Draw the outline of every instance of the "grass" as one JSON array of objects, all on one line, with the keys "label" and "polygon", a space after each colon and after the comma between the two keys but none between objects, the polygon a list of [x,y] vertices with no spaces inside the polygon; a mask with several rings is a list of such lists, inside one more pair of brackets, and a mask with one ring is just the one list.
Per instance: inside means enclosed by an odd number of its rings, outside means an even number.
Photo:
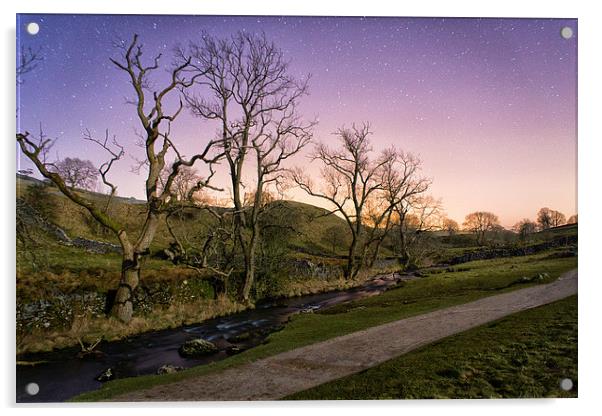
[{"label": "grass", "polygon": [[[55,236],[34,225],[30,225],[25,243],[17,245],[17,290],[19,303],[24,303],[46,299],[57,291],[66,293],[78,289],[94,290],[103,293],[116,288],[120,277],[122,257],[117,253],[99,254],[89,253],[80,248],[67,246],[59,243]],[[343,235],[347,232],[344,220],[334,215],[325,215],[325,209],[294,201],[276,201],[268,211],[267,221],[283,227],[268,227],[264,232],[264,240],[273,242],[276,249],[284,253],[267,253],[288,265],[294,261],[304,259],[336,269],[343,261],[339,257],[345,253],[343,240],[332,242],[332,236]],[[115,236],[103,230],[92,220],[87,212],[64,196],[55,187],[47,187],[43,193],[36,187],[42,182],[22,175],[17,175],[17,194],[35,209],[47,212],[48,220],[64,230],[71,238],[80,237],[106,242],[117,243]],[[141,277],[143,284],[159,281],[180,281],[192,277],[196,273],[156,256],[173,241],[162,221],[150,249],[151,255],[143,258]],[[293,279],[287,278],[277,284],[275,293],[259,294],[272,297],[291,296],[346,288],[350,284],[339,279]],[[109,212],[122,223],[130,235],[135,237],[142,226],[144,219],[143,213],[145,205],[140,201],[124,198],[115,198]],[[191,240],[205,234],[211,222],[206,211],[191,211],[173,224],[177,234]],[[92,192],[80,191],[88,198],[104,206],[107,196]],[[273,247],[261,247],[269,252]],[[45,195],[40,201],[40,193]],[[382,254],[389,254],[386,249]]]},{"label": "grass", "polygon": [[[347,233],[347,227],[343,219],[335,215],[325,215],[326,209],[295,201],[278,201],[273,204],[268,215],[270,222],[287,226],[294,224],[294,228],[284,243],[290,250],[317,255],[345,255],[344,241],[335,240],[335,249],[333,253],[332,235]],[[48,187],[47,194],[49,209],[52,213],[51,221],[66,231],[70,237],[81,237],[118,244],[116,237],[100,228],[90,217],[85,209],[75,204],[53,187]],[[109,213],[124,226],[129,235],[136,236],[144,222],[145,202],[138,200],[118,197],[113,200]],[[192,211],[181,223],[176,221],[174,227],[178,234],[192,236],[206,232],[207,225],[212,223],[212,216],[204,211]],[[28,193],[28,188],[41,182],[19,174],[16,181],[16,193],[30,203],[38,202],[37,195]],[[167,247],[172,240],[165,225],[161,222],[151,247],[151,253]],[[101,206],[105,205],[107,196],[99,193],[80,191],[80,193]],[[277,233],[282,234],[283,229],[277,230]]]},{"label": "grass", "polygon": [[[76,247],[61,245],[57,243],[49,242],[38,250],[38,266],[34,268],[31,262],[21,261],[18,268],[18,276],[34,278],[36,274],[47,272],[55,274],[66,274],[64,273],[76,274],[87,273],[95,276],[100,279],[106,278],[108,274],[113,274],[118,277],[120,273],[122,258],[120,254],[114,253],[99,254],[87,252],[80,248]],[[187,270],[182,267],[176,267],[170,262],[156,258],[143,258],[143,265],[142,270],[160,270],[165,273],[168,270],[174,270],[180,272]],[[104,287],[104,284],[98,287]]]},{"label": "grass", "polygon": [[[58,288],[82,287],[104,291],[115,288],[120,277],[121,263],[121,255],[114,253],[100,254],[88,253],[79,248],[61,245],[56,243],[45,243],[43,250],[43,258],[40,254],[42,250],[38,250],[38,267],[34,268],[30,262],[20,261],[17,270],[17,288],[34,293],[39,289],[32,286],[48,283],[47,279],[56,280],[52,283]],[[145,281],[162,280],[171,280],[175,278],[189,278],[196,274],[192,270],[175,266],[171,262],[154,258],[144,258],[141,273],[141,280]]]},{"label": "grass", "polygon": [[572,236],[577,234],[578,230],[578,224],[567,224],[560,226],[551,228],[547,230],[537,232],[534,236],[540,239],[546,239],[550,236],[558,237],[567,236]]},{"label": "grass", "polygon": [[[351,400],[376,399],[487,398],[520,398],[577,397],[577,297],[573,296],[548,305],[525,311],[424,347],[359,373],[294,394],[284,399],[295,400],[323,400],[342,399]],[[560,379],[571,378],[574,388],[566,392],[560,388]]]},{"label": "grass", "polygon": [[199,299],[194,302],[182,303],[176,303],[164,308],[157,308],[142,316],[135,316],[127,325],[112,317],[99,317],[87,316],[75,319],[69,327],[46,330],[36,329],[25,335],[17,347],[17,352],[21,354],[51,351],[52,349],[66,348],[78,345],[79,340],[89,345],[101,338],[105,341],[110,342],[146,332],[178,327],[217,317],[235,313],[247,309],[244,305],[223,297],[215,300],[211,299]]},{"label": "grass", "polygon": [[[75,319],[72,324],[65,327],[46,329],[34,329],[21,335],[17,347],[17,354],[45,352],[77,345],[79,339],[86,343],[92,343],[100,337],[105,341],[117,341],[126,337],[147,332],[180,327],[184,325],[191,325],[208,319],[240,312],[253,306],[243,304],[227,297],[212,299],[199,297],[192,302],[174,302],[166,307],[156,307],[144,314],[136,315],[127,325],[111,317],[86,315]],[[365,272],[353,280],[336,279],[332,280],[314,279],[287,282],[280,293],[275,292],[273,298],[300,296],[348,289],[361,284],[371,276]],[[41,273],[34,282],[19,280],[19,288],[28,287],[28,295],[32,296],[32,291],[36,290],[35,295],[40,298],[56,294],[59,287],[67,293],[71,289],[80,288],[96,284],[95,279],[85,274],[75,278],[70,275],[57,275]],[[173,279],[177,269],[165,269],[165,274],[155,275],[163,270],[145,270],[147,284],[151,278],[157,282]],[[195,273],[185,269],[181,272]],[[114,276],[113,281],[117,282],[118,276]],[[183,274],[179,279],[183,279],[187,276]],[[381,269],[381,274],[387,270]]]},{"label": "grass", "polygon": [[[306,345],[392,321],[475,300],[479,298],[536,284],[550,282],[561,274],[577,267],[577,257],[548,259],[548,252],[530,256],[479,261],[463,264],[461,270],[430,274],[424,278],[408,282],[379,296],[352,302],[330,308],[320,313],[295,315],[282,331],[270,335],[265,344],[219,362],[192,368],[178,373],[159,376],[145,376],[111,381],[103,385],[101,389],[78,396],[73,401],[97,401],[110,398],[123,393],[181,380],[221,370],[253,361]],[[515,284],[523,277],[531,277],[540,273],[547,273],[548,277],[539,282],[533,281],[520,284]]]}]

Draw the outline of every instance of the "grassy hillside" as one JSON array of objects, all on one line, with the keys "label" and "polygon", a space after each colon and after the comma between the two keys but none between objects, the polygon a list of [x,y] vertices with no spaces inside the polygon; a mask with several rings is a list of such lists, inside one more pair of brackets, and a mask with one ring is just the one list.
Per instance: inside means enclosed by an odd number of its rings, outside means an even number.
[{"label": "grassy hillside", "polygon": [[[78,237],[115,244],[119,243],[116,238],[92,219],[87,211],[64,196],[57,189],[31,177],[17,175],[17,196],[34,209],[34,218],[25,218],[26,225],[25,232],[18,232],[17,251],[17,286],[20,295],[27,299],[44,298],[56,289],[67,293],[78,287],[105,292],[116,287],[120,276],[121,256],[117,253],[95,254],[78,247],[65,245],[38,223],[38,217],[61,228],[72,239]],[[281,263],[301,259],[337,266],[346,252],[345,247],[348,230],[344,220],[319,207],[292,201],[275,201],[267,207],[264,222],[269,225],[264,230],[262,250],[270,250],[269,256],[273,259],[270,273],[282,269]],[[150,249],[150,255],[143,258],[142,281],[186,280],[196,273],[191,270],[174,264],[163,258],[162,253],[173,241],[165,223],[161,223]],[[204,210],[193,209],[171,222],[176,233],[185,241],[199,241],[215,224],[213,217]],[[111,203],[109,210],[133,237],[143,224],[145,204],[141,200],[117,197]],[[259,278],[258,285],[269,286],[257,289],[264,291],[269,290],[274,295],[293,290],[292,286],[287,289]],[[107,203],[107,196],[99,193],[81,191],[85,196],[103,206]],[[324,291],[330,286],[322,285]]]},{"label": "grassy hillside", "polygon": [[[264,221],[269,225],[264,232],[264,240],[274,239],[285,240],[285,248],[299,256],[341,257],[347,255],[346,250],[350,237],[345,221],[337,215],[329,215],[327,210],[311,205],[294,201],[277,201],[269,204]],[[69,200],[59,192],[57,188],[51,186],[41,187],[45,183],[35,178],[17,174],[17,196],[26,200],[37,209],[42,202],[47,206],[39,211],[44,211],[48,220],[63,228],[70,237],[82,237],[106,242],[117,243],[116,238],[97,224],[85,210]],[[505,230],[488,235],[487,246],[496,246],[514,244],[531,244],[577,234],[578,228],[577,224],[569,224],[538,232],[530,236],[526,242],[520,242],[516,233]],[[479,250],[483,248],[476,245],[475,238],[472,233],[460,232],[450,235],[442,231],[424,233],[437,244],[438,258],[460,255],[467,251]],[[135,235],[143,223],[145,202],[133,198],[115,197],[109,210],[110,214],[116,217],[129,233]],[[202,235],[211,225],[211,216],[203,210],[193,210],[186,213],[182,221],[174,221],[176,233],[189,236]],[[150,251],[155,252],[168,247],[172,240],[164,224],[161,223]],[[106,204],[107,196],[96,192],[81,191],[86,197],[95,201],[102,206]],[[381,256],[392,256],[394,241],[387,241],[382,247]]]},{"label": "grassy hillside", "polygon": [[544,231],[540,231],[531,236],[535,239],[541,240],[545,240],[551,237],[561,237],[568,236],[577,235],[578,229],[578,224],[567,224],[562,226],[554,227]]},{"label": "grassy hillside", "polygon": [[[108,299],[110,291],[116,288],[120,279],[121,255],[115,252],[99,254],[65,243],[53,230],[59,227],[72,239],[80,237],[101,242],[116,244],[116,238],[90,218],[88,212],[65,197],[55,188],[35,179],[19,175],[17,179],[17,195],[19,199],[17,213],[17,290],[18,308],[22,317],[19,351],[36,351],[68,346],[75,342],[73,323],[69,319],[59,320],[61,301],[78,309],[82,293],[95,293]],[[256,299],[307,294],[347,288],[358,284],[378,271],[370,270],[349,282],[341,278],[340,266],[345,250],[347,228],[344,220],[318,207],[291,201],[276,201],[267,206],[260,259],[254,293]],[[215,290],[210,286],[209,271],[202,274],[181,265],[175,265],[162,255],[172,242],[167,226],[162,222],[148,256],[144,256],[139,291],[143,308],[137,309],[136,324],[125,326],[101,316],[97,304],[81,326],[86,328],[87,337],[100,333],[107,339],[116,339],[135,333],[195,322],[242,308],[233,298],[213,300]],[[133,236],[143,223],[145,206],[142,201],[129,198],[115,198],[108,210]],[[193,209],[172,223],[176,233],[189,241],[206,234],[215,224],[212,216],[204,210]],[[51,305],[41,321],[28,312],[29,305]],[[86,197],[103,206],[107,201],[107,195],[81,191]],[[236,270],[227,282],[232,294],[241,282]],[[164,304],[163,297],[177,299],[173,304]],[[307,264],[321,267],[318,271],[308,269]]]},{"label": "grassy hillside", "polygon": [[[264,221],[268,225],[263,232],[263,240],[282,256],[336,263],[347,254],[347,248],[350,238],[347,226],[343,219],[322,208],[295,201],[275,201],[268,206]],[[17,175],[17,196],[25,200],[40,212],[51,222],[63,229],[71,237],[80,237],[117,244],[117,240],[112,234],[98,225],[85,210],[69,200],[55,188],[50,186],[42,187],[43,182],[27,176]],[[37,246],[31,250],[38,253],[38,263],[46,263],[42,266],[37,265],[30,259],[20,257],[19,267],[22,272],[45,270],[55,273],[68,272],[79,273],[89,270],[119,270],[119,256],[115,254],[97,255],[86,253],[79,249],[62,245],[44,235],[36,235]],[[424,239],[429,251],[430,261],[438,262],[467,253],[486,249],[476,245],[473,234],[459,233],[451,235],[441,232],[432,232]],[[131,198],[115,197],[108,211],[122,223],[130,234],[135,235],[143,223],[145,202]],[[577,234],[577,224],[571,224],[536,233],[525,242],[520,242],[516,233],[505,231],[490,236],[489,245],[495,246],[521,244],[531,244]],[[179,220],[173,221],[175,233],[192,241],[204,235],[215,225],[207,212],[202,210],[190,210]],[[146,261],[145,269],[156,269],[173,268],[172,264],[153,256],[169,246],[173,240],[162,222],[151,247],[151,255]],[[393,256],[396,236],[392,233],[393,240],[388,240],[382,245],[380,255],[386,257]],[[85,196],[96,201],[101,205],[106,204],[107,195],[84,191]]]},{"label": "grassy hillside", "polygon": [[[269,207],[266,220],[283,227],[275,233],[288,235],[287,247],[294,251],[313,255],[332,256],[345,255],[344,245],[347,232],[345,221],[336,215],[328,215],[325,209],[294,201],[276,201]],[[114,243],[118,240],[110,233],[98,226],[85,210],[68,199],[52,186],[47,186],[45,200],[48,220],[63,229],[71,237],[80,237]],[[135,235],[144,222],[144,202],[133,198],[116,197],[112,202],[109,211],[131,234]],[[204,233],[211,218],[204,210],[193,210],[187,213],[184,221],[175,221],[177,231],[190,235]],[[17,196],[23,198],[36,208],[39,204],[41,181],[22,175],[17,175]],[[161,223],[151,248],[151,252],[166,248],[172,240],[165,225]],[[107,196],[99,193],[81,191],[86,197],[95,201],[102,206],[106,204]]]},{"label": "grassy hillside", "polygon": [[[18,306],[42,304],[59,299],[78,309],[78,296],[85,292],[107,296],[117,285],[120,277],[121,257],[118,253],[97,254],[75,246],[66,245],[43,225],[56,224],[71,238],[79,237],[110,243],[117,243],[114,237],[92,220],[87,212],[51,187],[45,186],[35,179],[19,176],[17,180],[17,194],[35,214],[26,215],[17,209],[17,222],[23,224],[17,235],[17,292]],[[399,268],[398,264],[383,263],[373,269],[363,271],[354,281],[344,281],[340,269],[348,242],[348,232],[344,220],[319,207],[292,201],[276,201],[267,206],[257,277],[253,295],[256,299],[307,294],[347,288],[358,284],[372,275]],[[115,339],[138,332],[195,322],[222,313],[238,310],[241,306],[232,298],[224,304],[214,302],[215,289],[209,286],[211,279],[181,265],[175,265],[160,254],[173,242],[165,224],[161,224],[149,256],[144,256],[141,277],[141,295],[144,308],[138,309],[137,325],[125,328],[107,319],[97,309],[85,324],[90,334],[103,333],[107,339]],[[53,318],[61,306],[57,304],[52,307],[51,320],[42,324],[24,319],[23,350],[44,350],[73,344],[72,325]],[[428,255],[424,265],[470,250],[477,250],[470,235],[443,236],[425,235],[422,242]],[[115,198],[109,211],[133,234],[143,225],[144,202],[129,198]],[[176,233],[192,240],[216,225],[205,210],[192,210],[173,223]],[[227,282],[232,294],[241,282],[236,270]],[[391,256],[395,241],[393,237],[383,245],[381,256]],[[85,192],[86,196],[102,204],[107,202],[106,195]],[[565,227],[561,232],[576,233],[576,227]],[[175,299],[173,304],[164,304],[162,296]],[[500,260],[504,265],[500,272],[507,272],[505,260]],[[539,257],[521,257],[525,261]],[[539,269],[539,262],[530,265]],[[550,232],[539,237],[549,238]],[[569,261],[560,256],[558,261]],[[431,272],[423,270],[423,275]]]}]

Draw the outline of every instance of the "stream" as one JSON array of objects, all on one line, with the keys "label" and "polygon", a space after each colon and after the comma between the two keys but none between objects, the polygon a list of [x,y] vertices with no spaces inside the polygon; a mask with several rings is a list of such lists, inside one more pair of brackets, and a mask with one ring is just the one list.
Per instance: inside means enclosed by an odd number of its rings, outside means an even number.
[{"label": "stream", "polygon": [[[106,369],[111,368],[115,378],[122,378],[153,374],[164,364],[187,368],[225,359],[236,349],[240,351],[262,344],[270,333],[282,329],[291,315],[298,313],[308,313],[339,304],[379,294],[403,281],[415,278],[411,275],[388,274],[377,276],[358,287],[345,290],[258,303],[255,309],[204,321],[197,324],[171,329],[149,332],[118,341],[101,343],[96,349],[103,353],[95,357],[77,358],[78,348],[70,348],[47,353],[27,354],[26,359],[31,362],[44,361],[34,365],[18,365],[16,371],[16,402],[61,402],[82,393],[98,389],[103,384],[95,379]],[[200,358],[184,358],[179,355],[178,349],[185,341],[199,337],[211,341],[219,348],[219,352]],[[26,386],[34,382],[40,387],[36,395],[28,394]]]}]

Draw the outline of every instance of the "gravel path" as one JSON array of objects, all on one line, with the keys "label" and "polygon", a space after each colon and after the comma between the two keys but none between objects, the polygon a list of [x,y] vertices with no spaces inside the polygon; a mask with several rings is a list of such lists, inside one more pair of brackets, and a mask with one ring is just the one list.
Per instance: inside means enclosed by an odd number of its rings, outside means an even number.
[{"label": "gravel path", "polygon": [[577,293],[577,269],[563,275],[557,280],[548,284],[535,286],[485,298],[472,302],[396,321],[303,347],[223,371],[129,393],[114,398],[113,401],[172,401],[229,400],[233,401],[252,400],[274,400],[366,369],[440,339],[501,318],[514,313],[556,301]]}]

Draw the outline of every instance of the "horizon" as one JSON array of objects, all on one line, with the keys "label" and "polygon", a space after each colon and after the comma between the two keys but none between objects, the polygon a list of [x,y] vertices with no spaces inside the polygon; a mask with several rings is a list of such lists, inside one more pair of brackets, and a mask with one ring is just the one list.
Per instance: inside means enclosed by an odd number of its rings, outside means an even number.
[{"label": "horizon", "polygon": [[[327,142],[337,127],[369,121],[374,132],[372,142],[376,151],[393,144],[422,158],[424,175],[434,178],[429,194],[441,199],[447,215],[461,224],[468,212],[489,210],[499,216],[502,226],[509,228],[524,217],[534,219],[540,207],[549,207],[570,216],[577,213],[576,132],[576,35],[567,40],[560,37],[560,28],[570,26],[577,35],[576,19],[375,18],[222,16],[18,15],[18,42],[26,47],[41,48],[45,60],[18,88],[18,130],[37,131],[41,122],[48,137],[60,137],[52,154],[90,159],[98,166],[104,159],[101,151],[80,140],[86,127],[98,134],[109,128],[133,155],[137,152],[132,131],[136,126],[132,109],[123,102],[131,92],[126,79],[108,60],[116,54],[111,42],[114,38],[129,40],[134,32],[140,34],[147,58],[159,51],[167,52],[162,64],[169,64],[169,52],[177,43],[195,39],[202,29],[216,36],[228,36],[238,29],[265,32],[291,61],[290,72],[298,77],[311,72],[310,94],[301,101],[301,114],[307,119],[320,118],[313,138]],[[173,134],[187,152],[192,152],[199,137],[206,141],[212,137],[214,128],[184,112],[174,125]],[[143,198],[143,179],[129,172],[131,159],[122,160],[112,175],[119,188],[118,196]],[[40,23],[40,32],[32,37],[24,29],[31,20]],[[291,199],[319,206],[314,199],[292,192]],[[33,165],[19,156],[16,169],[25,169]],[[223,171],[217,179],[223,183],[228,179]],[[302,155],[296,158],[294,165],[303,163]]]},{"label": "horizon", "polygon": [[[316,208],[329,210],[319,205],[311,204],[313,203],[284,197],[267,203],[270,204],[273,202],[292,202],[305,205]],[[144,199],[138,199],[132,196],[115,195],[114,197],[129,202],[144,204],[148,202]],[[16,177],[27,178],[23,180],[32,180],[47,183],[50,181],[44,178],[40,179],[28,173],[21,173],[17,172]],[[458,234],[472,234],[472,231],[467,229],[462,226],[462,222],[457,224],[461,227],[453,233]],[[107,196],[107,194],[94,190],[76,188],[79,192],[90,193],[103,196]],[[567,223],[550,227],[548,230],[576,225],[578,223]],[[233,205],[226,206],[217,204],[218,201],[214,201],[216,204],[207,203],[208,206],[223,207],[226,209],[234,209]],[[432,232],[436,233],[447,232],[443,229],[436,228],[431,230],[426,230],[427,233]],[[517,233],[517,231],[513,229],[513,226],[502,226],[503,229],[510,232]],[[340,213],[336,212],[331,214],[337,216],[342,220],[344,219]],[[57,190],[59,196],[67,198],[67,197]],[[532,222],[537,222],[536,218],[532,218]],[[50,182],[51,187],[55,186]],[[568,215],[566,219],[570,219]],[[545,230],[537,230],[540,231],[547,231]]]}]

